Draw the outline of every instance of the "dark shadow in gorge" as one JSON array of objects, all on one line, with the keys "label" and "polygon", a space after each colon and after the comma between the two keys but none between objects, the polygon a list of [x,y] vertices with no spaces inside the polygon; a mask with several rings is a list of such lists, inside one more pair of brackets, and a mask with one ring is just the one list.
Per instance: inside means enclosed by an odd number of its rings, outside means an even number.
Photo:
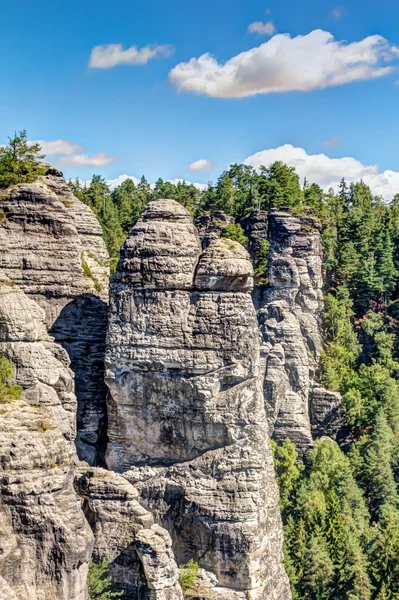
[{"label": "dark shadow in gorge", "polygon": [[50,333],[55,339],[67,352],[71,361],[71,368],[75,375],[75,392],[78,401],[76,446],[79,458],[94,466],[105,466],[104,458],[107,440],[107,423],[106,400],[107,389],[104,382],[104,365],[105,343],[108,315],[108,305],[98,297],[91,294],[85,294],[75,299],[65,306],[51,328]]}]

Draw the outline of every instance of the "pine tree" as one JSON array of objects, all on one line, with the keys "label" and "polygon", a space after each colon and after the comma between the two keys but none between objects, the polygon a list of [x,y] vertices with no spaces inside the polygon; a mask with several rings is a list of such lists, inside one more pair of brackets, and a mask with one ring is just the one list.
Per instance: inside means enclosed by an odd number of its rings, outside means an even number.
[{"label": "pine tree", "polygon": [[29,144],[27,138],[26,130],[22,130],[12,138],[9,138],[9,143],[5,146],[0,146],[0,188],[6,188],[12,184],[31,182],[35,180],[37,176],[45,173],[46,169],[41,162],[44,156],[41,152],[40,143]]},{"label": "pine tree", "polygon": [[111,590],[112,583],[112,579],[109,573],[109,559],[103,559],[102,561],[97,563],[92,560],[90,562],[87,583],[90,600],[111,600],[122,596],[124,592],[116,592]]}]

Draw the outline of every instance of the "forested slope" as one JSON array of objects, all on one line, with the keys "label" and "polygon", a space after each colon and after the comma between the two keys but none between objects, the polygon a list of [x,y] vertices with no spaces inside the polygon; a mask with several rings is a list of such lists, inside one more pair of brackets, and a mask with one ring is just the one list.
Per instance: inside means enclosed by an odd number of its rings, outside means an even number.
[{"label": "forested slope", "polygon": [[[102,224],[104,237],[114,264],[117,260],[120,246],[148,202],[160,198],[172,198],[179,201],[197,218],[205,212],[223,211],[236,219],[221,234],[245,244],[244,219],[254,210],[288,207],[296,214],[309,212],[318,218],[323,228],[325,312],[324,316],[325,346],[320,365],[319,380],[327,388],[342,394],[350,434],[341,448],[333,440],[322,438],[316,442],[304,465],[298,462],[295,448],[289,440],[274,449],[281,496],[281,507],[285,529],[285,558],[294,596],[297,600],[390,600],[399,598],[399,224],[399,194],[388,204],[374,196],[363,182],[347,185],[343,178],[338,191],[325,192],[317,185],[305,181],[302,186],[294,170],[281,163],[275,163],[257,172],[245,165],[234,165],[204,192],[185,182],[175,185],[159,179],[153,188],[143,177],[137,186],[129,179],[111,192],[101,176],[95,176],[88,187],[72,181],[70,185],[77,197],[93,209]],[[0,153],[0,187],[36,176],[38,167],[30,155],[23,169],[13,169],[13,157],[3,149]],[[267,285],[267,243],[262,243],[253,257],[258,285]]]},{"label": "forested slope", "polygon": [[[351,433],[350,443],[341,449],[329,440],[317,440],[305,466],[298,464],[295,448],[289,440],[275,451],[286,539],[286,566],[291,580],[294,597],[298,599],[372,599],[385,600],[399,598],[399,320],[399,195],[389,204],[374,196],[363,182],[347,185],[343,178],[339,190],[326,193],[317,185],[305,181],[302,187],[294,170],[280,162],[258,171],[244,165],[234,165],[203,193],[190,183],[174,185],[159,179],[153,189],[143,177],[138,186],[128,179],[111,192],[102,177],[94,176],[88,188],[71,182],[75,194],[95,210],[103,226],[104,234],[111,255],[117,258],[119,246],[148,201],[162,197],[178,199],[196,218],[206,211],[220,210],[235,217],[236,224],[228,226],[222,234],[246,244],[246,238],[239,223],[254,210],[289,207],[297,214],[307,211],[317,216],[323,227],[325,290],[325,349],[321,360],[320,380],[327,388],[341,392]],[[258,283],[267,285],[267,244],[263,244],[254,258]]]}]

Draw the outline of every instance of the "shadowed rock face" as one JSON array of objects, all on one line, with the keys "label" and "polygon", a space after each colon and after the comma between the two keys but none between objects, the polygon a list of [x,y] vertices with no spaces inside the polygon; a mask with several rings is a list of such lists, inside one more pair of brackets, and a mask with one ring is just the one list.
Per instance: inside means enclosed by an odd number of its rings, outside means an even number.
[{"label": "shadowed rock face", "polygon": [[83,509],[93,530],[95,541],[93,556],[94,560],[108,559],[112,580],[116,590],[123,592],[122,600],[183,600],[183,596],[178,580],[178,569],[173,555],[171,538],[166,530],[155,524],[153,516],[139,504],[139,494],[136,488],[120,475],[98,468],[86,469],[83,464],[75,480],[75,486],[83,501]]},{"label": "shadowed rock face", "polygon": [[73,381],[66,352],[48,336],[44,322],[44,311],[30,298],[4,280],[0,286],[0,354],[10,360],[16,370],[16,382],[24,388],[21,400],[0,404],[0,598],[12,600],[88,600],[86,578],[93,541],[92,535],[73,487],[75,452],[75,433],[76,398],[73,392]]},{"label": "shadowed rock face", "polygon": [[291,598],[282,563],[282,532],[267,425],[259,376],[259,337],[255,312],[249,292],[252,286],[252,268],[244,248],[229,240],[214,240],[202,254],[197,232],[187,211],[173,200],[160,200],[149,204],[123,246],[116,274],[111,283],[110,308],[106,358],[106,382],[109,388],[108,407],[108,444],[106,458],[108,467],[124,475],[140,492],[141,501],[170,533],[178,562],[194,559],[213,577],[204,577],[203,589],[198,591],[198,598],[281,600]]},{"label": "shadowed rock face", "polygon": [[[297,217],[287,211],[272,211],[269,215],[268,229],[260,224],[266,216],[262,213],[254,214],[247,226],[251,241],[255,245],[267,235],[270,243],[269,268],[269,286],[259,288],[253,297],[258,310],[258,319],[262,341],[261,355],[265,371],[264,384],[264,396],[269,425],[275,439],[281,443],[288,436],[295,444],[300,453],[305,453],[313,444],[309,408],[309,401],[322,345],[321,324],[321,315],[323,307],[322,282],[322,249],[320,235],[320,225],[313,217]],[[250,231],[252,220],[254,232]]]},{"label": "shadowed rock face", "polygon": [[33,183],[15,185],[0,193],[0,206],[5,215],[0,225],[0,279],[8,279],[37,302],[45,311],[47,328],[58,342],[68,351],[76,380],[76,390],[79,406],[77,444],[79,456],[90,463],[102,462],[105,442],[104,423],[106,416],[103,361],[107,318],[108,272],[107,260],[108,256],[101,234],[101,228],[93,212],[73,195],[59,171],[50,167],[46,176],[40,177]]}]

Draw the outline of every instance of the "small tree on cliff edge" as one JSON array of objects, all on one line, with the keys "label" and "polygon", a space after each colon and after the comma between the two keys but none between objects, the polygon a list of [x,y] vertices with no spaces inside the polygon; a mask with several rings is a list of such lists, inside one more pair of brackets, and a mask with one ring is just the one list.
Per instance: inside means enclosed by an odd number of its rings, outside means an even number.
[{"label": "small tree on cliff edge", "polygon": [[45,157],[41,152],[41,147],[39,143],[31,144],[28,143],[26,131],[22,130],[19,135],[15,134],[13,138],[9,138],[9,143],[5,146],[0,148],[0,189],[18,183],[32,182],[38,175],[44,174],[45,170],[39,161]]}]

